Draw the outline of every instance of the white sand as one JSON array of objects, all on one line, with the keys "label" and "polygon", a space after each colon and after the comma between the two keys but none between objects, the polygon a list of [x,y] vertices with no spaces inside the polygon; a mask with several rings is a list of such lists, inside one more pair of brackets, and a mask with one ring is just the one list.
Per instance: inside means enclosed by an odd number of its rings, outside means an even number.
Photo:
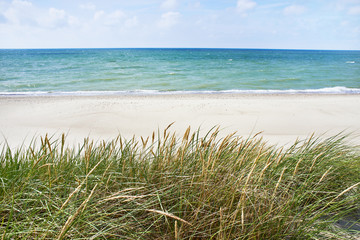
[{"label": "white sand", "polygon": [[298,138],[303,139],[315,132],[316,135],[331,136],[342,131],[353,132],[352,137],[356,144],[360,144],[360,95],[261,95],[201,94],[199,95],[166,95],[144,96],[99,96],[73,97],[69,96],[55,97],[0,97],[0,134],[4,135],[0,139],[0,144],[5,138],[12,147],[18,146],[23,142],[27,143],[35,136],[39,136],[47,134],[58,136],[63,132],[67,133],[69,142],[78,142],[89,136],[96,140],[102,139],[106,140],[114,138],[119,134],[127,138],[135,136],[150,136],[153,131],[162,130],[167,127],[170,123],[175,122],[171,129],[182,135],[190,124],[193,131],[200,127],[203,134],[216,125],[220,125],[223,135],[236,131],[238,135],[247,136],[263,131],[262,135],[269,143],[282,145],[292,143]]}]

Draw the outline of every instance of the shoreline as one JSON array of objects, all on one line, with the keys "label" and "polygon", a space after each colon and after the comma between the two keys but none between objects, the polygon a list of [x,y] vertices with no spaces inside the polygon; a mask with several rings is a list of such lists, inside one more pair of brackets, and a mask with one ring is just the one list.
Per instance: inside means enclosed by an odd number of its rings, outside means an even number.
[{"label": "shoreline", "polygon": [[197,92],[196,93],[190,92],[166,92],[158,94],[144,93],[131,93],[109,94],[92,94],[86,95],[76,94],[60,95],[24,95],[20,94],[10,95],[4,95],[0,94],[0,101],[3,101],[5,99],[20,99],[24,100],[29,99],[62,99],[60,98],[68,99],[72,99],[101,98],[108,99],[112,98],[117,99],[129,99],[133,98],[136,99],[145,98],[143,99],[152,98],[176,98],[174,99],[183,98],[214,98],[218,99],[237,98],[252,98],[256,97],[261,98],[261,97],[268,98],[282,97],[287,98],[287,97],[292,98],[320,97],[355,97],[357,96],[360,100],[360,93],[276,93],[245,93],[223,92],[217,91],[211,92]]},{"label": "shoreline", "polygon": [[75,91],[40,91],[10,92],[6,92],[0,91],[0,97],[17,97],[50,96],[50,97],[57,96],[127,96],[139,96],[158,95],[162,96],[173,95],[233,95],[360,95],[360,88],[351,88],[343,86],[337,86],[335,87],[326,87],[314,89],[285,89],[281,90],[277,89],[262,89],[254,90],[256,89],[242,90],[238,89],[220,90],[176,90],[172,91],[152,90],[134,90],[114,91],[110,90],[96,91],[89,91],[85,90]]},{"label": "shoreline", "polygon": [[220,94],[203,94],[133,95],[64,96],[0,96],[0,132],[2,136],[0,144],[6,140],[11,147],[16,147],[22,144],[27,144],[36,136],[52,135],[57,136],[67,132],[68,143],[79,143],[86,137],[96,140],[106,140],[113,139],[120,135],[128,139],[132,137],[149,136],[155,131],[164,129],[173,122],[170,131],[182,135],[189,125],[194,132],[200,127],[200,133],[204,134],[215,126],[219,126],[222,137],[236,131],[238,136],[248,137],[260,132],[262,137],[271,144],[276,145],[292,144],[298,139],[305,139],[313,133],[317,136],[328,137],[333,136],[342,132],[351,134],[351,139],[354,144],[360,144],[360,95],[356,94],[236,94],[232,93]]}]

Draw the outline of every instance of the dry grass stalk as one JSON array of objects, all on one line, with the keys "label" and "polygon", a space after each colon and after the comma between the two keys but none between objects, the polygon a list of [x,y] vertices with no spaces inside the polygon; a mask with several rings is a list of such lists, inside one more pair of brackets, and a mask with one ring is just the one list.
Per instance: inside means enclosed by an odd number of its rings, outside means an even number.
[{"label": "dry grass stalk", "polygon": [[323,155],[325,154],[322,152],[320,153],[314,158],[311,166],[309,171],[311,172],[314,167],[317,160],[317,159]]},{"label": "dry grass stalk", "polygon": [[179,222],[175,221],[174,226],[174,231],[175,237],[174,235],[175,239],[176,240],[180,239],[179,238],[179,234],[178,225],[177,223]]},{"label": "dry grass stalk", "polygon": [[183,137],[182,142],[188,142],[190,131],[191,130],[190,125],[186,130]]},{"label": "dry grass stalk", "polygon": [[136,199],[143,198],[150,196],[154,196],[152,195],[117,195],[119,196],[115,196],[107,198],[99,202],[100,203],[102,203],[108,201],[119,199],[126,199],[126,201],[131,201]]},{"label": "dry grass stalk", "polygon": [[259,177],[258,178],[258,179],[259,184],[262,180],[262,178],[266,170],[272,165],[274,161],[271,161],[267,163],[264,167],[260,173]]},{"label": "dry grass stalk", "polygon": [[91,198],[95,190],[98,185],[97,183],[93,188],[87,199],[85,199],[74,214],[70,216],[69,217],[61,230],[61,231],[57,238],[59,240],[63,239],[63,238],[76,218],[80,213],[84,211],[88,202]]},{"label": "dry grass stalk", "polygon": [[223,212],[222,207],[220,207],[219,214],[219,232],[218,236],[220,236],[217,238],[222,239],[223,239]]},{"label": "dry grass stalk", "polygon": [[167,131],[175,122],[170,123],[165,129],[164,132],[164,138],[165,138]]},{"label": "dry grass stalk", "polygon": [[300,159],[298,160],[294,170],[293,173],[293,178],[295,176],[298,170],[298,168],[303,159],[302,158],[298,158]]},{"label": "dry grass stalk", "polygon": [[32,168],[34,168],[41,160],[45,158],[46,155],[42,155],[33,165]]},{"label": "dry grass stalk", "polygon": [[284,167],[279,178],[273,191],[273,194],[271,200],[272,198],[271,202],[272,201],[271,203],[269,212],[273,212],[272,211],[274,205],[274,203],[273,198],[274,200],[277,192],[277,190],[280,184],[286,169],[288,168]]},{"label": "dry grass stalk", "polygon": [[88,176],[90,176],[93,171],[98,167],[100,163],[104,161],[105,158],[104,158],[98,162],[88,173],[85,178],[75,190],[71,193],[67,199],[62,205],[60,209],[61,211],[64,208],[74,195],[75,194],[79,191],[84,183],[86,183]]},{"label": "dry grass stalk", "polygon": [[332,166],[330,166],[328,170],[323,174],[318,183],[319,185],[322,181],[327,175],[332,168]]},{"label": "dry grass stalk", "polygon": [[192,226],[193,225],[189,222],[176,216],[173,214],[167,212],[154,209],[146,209],[146,211],[156,213],[164,216],[169,217],[182,222],[188,225]]},{"label": "dry grass stalk", "polygon": [[335,200],[340,197],[354,188],[356,188],[359,184],[360,186],[360,182],[357,183],[351,186],[343,191],[338,195],[336,196],[334,200]]},{"label": "dry grass stalk", "polygon": [[277,183],[273,192],[273,199],[275,195],[282,179],[286,169],[288,168],[284,167],[279,178]]},{"label": "dry grass stalk", "polygon": [[143,150],[145,148],[149,139],[149,137],[145,138],[147,139],[145,141],[141,135],[141,139],[143,146]]},{"label": "dry grass stalk", "polygon": [[45,145],[46,143],[50,152],[51,157],[53,160],[54,157],[51,146],[51,144],[47,135],[46,133],[45,140],[44,139],[45,143]]}]

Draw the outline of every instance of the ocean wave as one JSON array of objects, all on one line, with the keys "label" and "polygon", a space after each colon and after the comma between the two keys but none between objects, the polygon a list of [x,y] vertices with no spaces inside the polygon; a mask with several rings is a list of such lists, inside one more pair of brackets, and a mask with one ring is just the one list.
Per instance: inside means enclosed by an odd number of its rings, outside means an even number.
[{"label": "ocean wave", "polygon": [[297,89],[275,90],[266,89],[252,90],[230,89],[232,90],[206,90],[170,91],[148,90],[139,90],[117,91],[56,91],[52,92],[46,91],[35,91],[13,92],[0,92],[0,96],[94,96],[117,95],[165,95],[188,94],[265,94],[263,95],[270,94],[360,94],[360,88],[350,88],[339,86],[338,87],[334,87],[315,89]]}]

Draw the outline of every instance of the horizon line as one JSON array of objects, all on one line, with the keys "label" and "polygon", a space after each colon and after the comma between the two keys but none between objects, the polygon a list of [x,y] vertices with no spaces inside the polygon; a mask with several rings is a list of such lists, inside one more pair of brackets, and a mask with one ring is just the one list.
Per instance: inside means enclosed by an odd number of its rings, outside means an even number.
[{"label": "horizon line", "polygon": [[302,51],[300,50],[309,51],[360,51],[360,49],[314,49],[308,48],[310,49],[304,48],[253,48],[221,47],[58,47],[42,48],[38,47],[40,48],[0,48],[0,50],[61,50],[72,49],[76,50],[77,49],[81,50],[82,48],[83,50],[90,49],[88,50],[95,49],[93,50],[100,49],[153,49],[205,49],[212,49],[217,50],[215,49],[232,50],[295,50]]}]

